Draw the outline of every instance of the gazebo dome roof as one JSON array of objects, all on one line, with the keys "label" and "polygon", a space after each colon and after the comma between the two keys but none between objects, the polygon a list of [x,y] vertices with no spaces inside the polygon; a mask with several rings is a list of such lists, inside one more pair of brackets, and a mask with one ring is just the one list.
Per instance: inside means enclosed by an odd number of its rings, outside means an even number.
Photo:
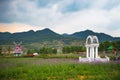
[{"label": "gazebo dome roof", "polygon": [[99,44],[99,42],[97,36],[91,35],[89,35],[86,40],[86,44]]}]

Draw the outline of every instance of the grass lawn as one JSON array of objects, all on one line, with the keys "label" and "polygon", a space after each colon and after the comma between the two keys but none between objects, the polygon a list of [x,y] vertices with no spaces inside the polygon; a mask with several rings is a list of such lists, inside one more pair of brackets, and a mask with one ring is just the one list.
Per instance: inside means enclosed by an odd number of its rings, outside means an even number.
[{"label": "grass lawn", "polygon": [[46,59],[40,58],[2,58],[1,56],[0,61],[0,80],[120,80],[120,63],[116,62],[102,63],[80,63],[79,64],[78,59],[74,59],[58,58],[50,58]]}]

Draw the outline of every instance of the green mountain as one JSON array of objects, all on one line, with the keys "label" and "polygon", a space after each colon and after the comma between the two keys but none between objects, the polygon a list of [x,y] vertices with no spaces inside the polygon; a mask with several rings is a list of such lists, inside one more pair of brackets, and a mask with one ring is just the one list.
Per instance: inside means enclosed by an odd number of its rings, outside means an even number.
[{"label": "green mountain", "polygon": [[100,42],[107,41],[115,41],[120,40],[120,37],[113,37],[104,33],[100,33],[94,32],[90,30],[84,30],[86,31],[77,32],[70,35],[68,35],[74,38],[78,38],[84,40],[86,40],[87,36],[92,35],[96,35],[98,38]]},{"label": "green mountain", "polygon": [[62,39],[62,36],[54,32],[49,29],[45,28],[47,29],[37,31],[35,32],[32,30],[31,30],[27,32],[13,33],[14,34],[8,33],[4,32],[6,33],[0,33],[0,44],[4,44],[9,43],[15,41],[19,42],[20,41],[27,43],[39,42],[46,41],[50,41],[54,39]]},{"label": "green mountain", "polygon": [[62,45],[66,44],[70,44],[72,42],[77,41],[75,40],[80,41],[80,39],[73,38],[71,37],[66,37],[68,36],[65,37],[59,34],[58,34],[47,28],[46,29],[35,31],[31,30],[27,32],[14,33],[12,34],[7,32],[1,33],[0,34],[0,44],[3,45],[13,44],[13,42],[20,42],[21,41],[25,44],[29,44],[30,45],[31,44],[33,46],[37,44],[38,45],[39,44],[43,45],[41,44],[45,44],[50,45],[48,44],[52,45],[55,45],[60,46],[56,44],[62,44]]},{"label": "green mountain", "polygon": [[22,44],[28,45],[26,46],[33,48],[31,47],[36,47],[43,46],[41,47],[48,46],[54,46],[54,47],[59,46],[74,45],[78,45],[76,46],[84,44],[85,39],[86,41],[87,36],[92,35],[96,35],[99,39],[99,41],[113,41],[120,40],[120,37],[116,38],[117,37],[113,37],[109,35],[102,33],[97,33],[90,30],[80,31],[82,32],[77,32],[73,34],[69,35],[70,34],[65,34],[61,35],[47,28],[46,29],[35,31],[31,30],[26,32],[14,33],[13,34],[8,32],[0,32],[0,45],[13,45],[13,42],[18,42],[22,41],[24,43]]}]

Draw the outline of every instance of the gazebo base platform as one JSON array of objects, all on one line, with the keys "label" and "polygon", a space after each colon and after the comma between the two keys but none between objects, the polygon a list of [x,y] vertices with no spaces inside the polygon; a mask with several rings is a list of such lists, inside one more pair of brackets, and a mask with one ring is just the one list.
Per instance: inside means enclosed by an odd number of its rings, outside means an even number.
[{"label": "gazebo base platform", "polygon": [[87,62],[109,62],[109,57],[103,58],[97,57],[99,58],[83,58],[79,57],[79,62],[84,62],[82,63]]}]

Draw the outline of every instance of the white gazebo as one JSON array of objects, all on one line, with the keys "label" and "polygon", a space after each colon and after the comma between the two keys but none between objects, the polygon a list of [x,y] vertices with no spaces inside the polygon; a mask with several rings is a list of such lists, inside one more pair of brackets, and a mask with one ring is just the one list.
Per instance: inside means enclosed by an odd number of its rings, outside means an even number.
[{"label": "white gazebo", "polygon": [[82,62],[92,62],[96,61],[103,62],[108,62],[109,60],[109,59],[106,55],[106,58],[101,58],[98,56],[98,52],[99,42],[97,36],[91,35],[87,37],[85,47],[86,45],[86,58],[83,58],[79,57],[79,61]]}]

